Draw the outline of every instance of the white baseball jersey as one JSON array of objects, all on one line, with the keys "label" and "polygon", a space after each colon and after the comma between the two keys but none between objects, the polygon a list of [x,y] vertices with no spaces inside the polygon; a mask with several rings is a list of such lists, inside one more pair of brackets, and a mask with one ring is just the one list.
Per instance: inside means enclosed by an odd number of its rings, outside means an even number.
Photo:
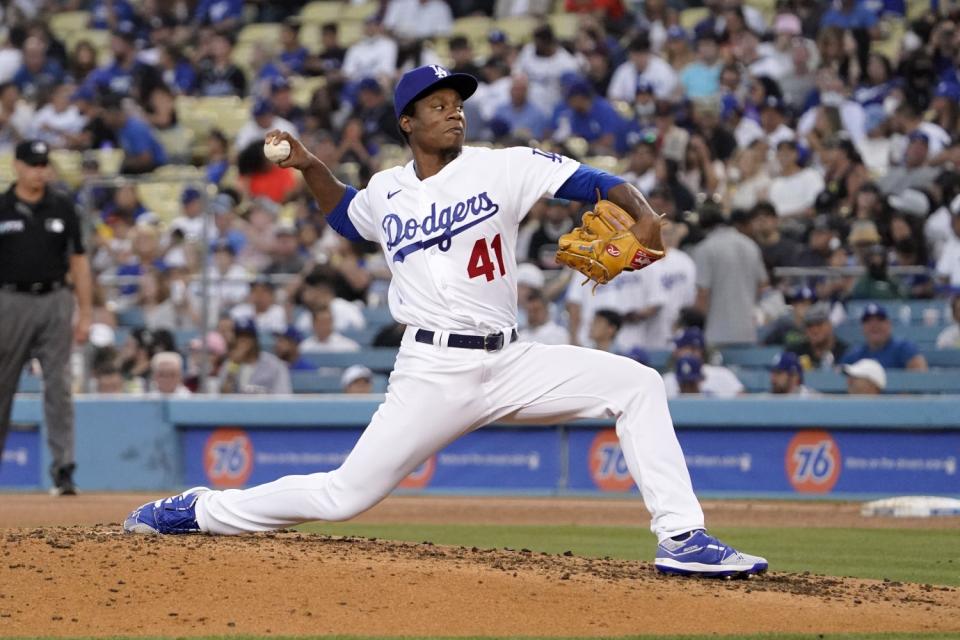
[{"label": "white baseball jersey", "polygon": [[362,237],[381,244],[393,276],[388,297],[391,313],[398,322],[420,328],[483,334],[517,325],[516,246],[519,223],[540,196],[552,196],[577,169],[580,163],[560,155],[524,147],[494,150],[468,147],[437,174],[422,181],[417,177],[413,162],[374,174],[366,189],[358,192],[349,205],[348,216]]}]

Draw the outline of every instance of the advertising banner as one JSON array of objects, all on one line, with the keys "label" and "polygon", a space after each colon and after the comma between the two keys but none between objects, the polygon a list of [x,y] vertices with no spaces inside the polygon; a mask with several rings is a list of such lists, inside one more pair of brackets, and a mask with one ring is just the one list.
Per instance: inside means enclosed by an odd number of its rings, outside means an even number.
[{"label": "advertising banner", "polygon": [[[839,493],[890,495],[895,494],[960,494],[960,433],[953,431],[873,431],[750,429],[680,429],[678,436],[695,489],[699,492],[755,493],[824,495]],[[569,490],[612,492],[636,491],[613,430],[572,429],[570,433]]]},{"label": "advertising banner", "polygon": [[9,488],[35,488],[41,484],[40,440],[39,429],[35,426],[15,427],[8,433],[0,464],[0,487]]},{"label": "advertising banner", "polygon": [[[218,488],[244,487],[272,481],[282,476],[330,471],[340,466],[360,436],[361,429],[295,429],[252,427],[242,428],[224,427],[220,428],[187,428],[181,432],[184,460],[184,485],[200,484]],[[530,428],[525,429],[484,429],[461,438],[427,460],[401,483],[400,487],[408,489],[555,490],[560,476],[560,435],[555,428]]]}]

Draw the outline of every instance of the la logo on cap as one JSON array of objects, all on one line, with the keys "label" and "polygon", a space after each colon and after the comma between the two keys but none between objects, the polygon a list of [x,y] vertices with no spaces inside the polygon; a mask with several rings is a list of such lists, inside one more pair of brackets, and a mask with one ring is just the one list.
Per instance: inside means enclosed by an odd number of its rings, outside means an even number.
[{"label": "la logo on cap", "polygon": [[32,152],[36,154],[47,154],[47,145],[43,142],[39,141],[33,143],[32,148]]},{"label": "la logo on cap", "polygon": [[441,79],[449,76],[449,72],[444,68],[438,65],[431,65],[431,68],[434,72],[437,78]]}]

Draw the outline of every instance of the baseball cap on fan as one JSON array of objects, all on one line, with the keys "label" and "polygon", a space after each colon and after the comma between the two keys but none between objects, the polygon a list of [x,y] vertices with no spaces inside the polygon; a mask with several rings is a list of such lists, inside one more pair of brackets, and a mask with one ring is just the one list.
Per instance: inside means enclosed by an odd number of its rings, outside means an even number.
[{"label": "baseball cap on fan", "polygon": [[402,76],[396,87],[394,95],[395,113],[398,121],[407,106],[430,93],[442,88],[453,88],[465,100],[472,96],[478,87],[478,80],[469,74],[459,73],[453,73],[439,65],[428,65],[413,69]]}]

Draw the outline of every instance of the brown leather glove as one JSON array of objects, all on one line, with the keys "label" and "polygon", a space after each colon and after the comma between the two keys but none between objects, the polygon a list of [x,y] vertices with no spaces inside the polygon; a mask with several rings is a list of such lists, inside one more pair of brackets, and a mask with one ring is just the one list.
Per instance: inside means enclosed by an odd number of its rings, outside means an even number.
[{"label": "brown leather glove", "polygon": [[582,225],[560,237],[556,257],[557,261],[582,273],[598,284],[605,284],[622,272],[641,269],[664,257],[659,226],[655,226],[657,237],[638,239],[631,230],[635,220],[617,205],[607,200],[599,200],[593,210],[585,213],[582,218]]}]

